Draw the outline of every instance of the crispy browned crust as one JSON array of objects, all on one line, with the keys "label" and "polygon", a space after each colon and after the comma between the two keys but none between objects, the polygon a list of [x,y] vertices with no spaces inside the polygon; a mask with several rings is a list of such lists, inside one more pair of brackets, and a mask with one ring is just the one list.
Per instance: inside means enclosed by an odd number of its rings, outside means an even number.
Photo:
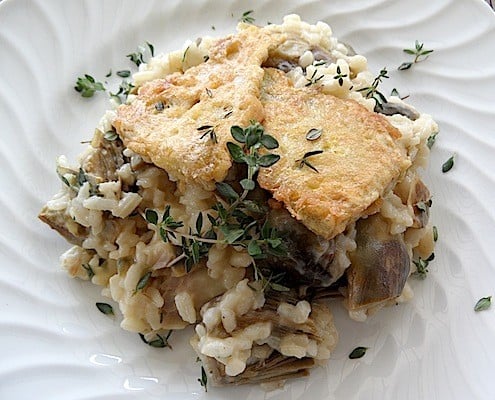
[{"label": "crispy browned crust", "polygon": [[[282,35],[269,34],[261,28],[249,26],[237,34],[219,40],[212,48],[208,61],[181,73],[173,73],[165,79],[160,79],[144,84],[139,90],[137,99],[131,105],[123,105],[119,107],[115,126],[125,145],[136,153],[150,158],[154,164],[166,170],[172,178],[185,182],[196,182],[208,189],[214,188],[214,182],[223,181],[232,163],[226,147],[226,141],[231,140],[230,127],[234,125],[248,126],[250,120],[262,121],[264,113],[260,100],[260,88],[264,72],[260,65],[268,56],[269,48],[277,45],[283,39]],[[213,126],[218,144],[213,143],[208,134],[202,137],[205,132],[197,129],[203,126]],[[155,104],[161,101],[166,108],[160,112],[155,109]]]},{"label": "crispy browned crust", "polygon": [[[329,239],[343,231],[348,224],[364,215],[366,210],[382,195],[411,163],[393,140],[400,137],[400,132],[381,116],[366,109],[353,100],[343,100],[320,92],[312,88],[295,89],[281,71],[267,68],[263,84],[262,101],[265,112],[264,129],[281,143],[277,153],[282,157],[273,167],[260,170],[258,181],[262,187],[273,193],[274,198],[284,203],[293,216],[317,234]],[[323,150],[322,154],[313,156],[307,159],[319,172],[314,171],[298,162],[306,152]],[[304,137],[311,128],[323,129],[320,139],[309,141]]]}]

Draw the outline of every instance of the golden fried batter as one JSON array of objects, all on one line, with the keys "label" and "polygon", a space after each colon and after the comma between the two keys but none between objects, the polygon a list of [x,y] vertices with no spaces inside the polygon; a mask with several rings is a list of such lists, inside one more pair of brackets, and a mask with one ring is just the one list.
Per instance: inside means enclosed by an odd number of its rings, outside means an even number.
[{"label": "golden fried batter", "polygon": [[[136,153],[148,157],[156,165],[166,170],[173,179],[188,183],[197,182],[207,189],[214,189],[214,183],[224,179],[231,165],[231,159],[224,143],[231,139],[230,130],[231,125],[248,125],[250,120],[262,121],[264,113],[260,100],[260,88],[264,73],[261,64],[268,56],[268,50],[285,39],[282,34],[269,34],[266,30],[253,26],[245,26],[238,34],[219,39],[210,52],[208,61],[190,69],[183,73],[174,73],[164,79],[155,80],[145,84],[139,89],[137,98],[132,104],[120,106],[118,110],[118,116],[114,124],[125,145]],[[210,125],[214,131],[214,135],[206,128],[202,130],[197,129]],[[161,102],[165,108],[159,112],[155,106]],[[214,143],[213,136],[215,136],[219,144]]]},{"label": "golden fried batter", "polygon": [[[400,132],[389,124],[382,116],[369,111],[353,100],[343,100],[330,95],[326,95],[312,88],[295,89],[282,72],[274,69],[266,69],[261,98],[265,113],[264,127],[266,132],[273,136],[279,141],[280,147],[277,152],[281,156],[280,161],[270,168],[261,170],[258,179],[259,185],[273,193],[274,198],[284,203],[293,216],[304,223],[309,229],[326,238],[331,238],[343,231],[348,224],[366,214],[366,210],[390,187],[411,163],[397,146],[393,139],[400,137]],[[308,152],[323,149],[323,153],[307,158],[308,162],[316,168],[318,173],[299,161]],[[319,139],[312,141],[306,140],[306,134],[312,128],[321,129],[322,133]]]}]

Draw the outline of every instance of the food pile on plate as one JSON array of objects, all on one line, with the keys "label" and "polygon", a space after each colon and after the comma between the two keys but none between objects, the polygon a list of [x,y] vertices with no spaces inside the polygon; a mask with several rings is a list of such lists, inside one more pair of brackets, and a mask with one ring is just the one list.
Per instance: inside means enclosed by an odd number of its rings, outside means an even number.
[{"label": "food pile on plate", "polygon": [[71,275],[103,286],[103,294],[117,302],[123,315],[122,328],[141,333],[148,342],[162,336],[165,331],[195,326],[191,343],[203,363],[210,382],[216,385],[279,381],[308,374],[309,369],[328,360],[338,341],[330,309],[343,302],[351,318],[362,321],[383,307],[411,299],[412,293],[407,280],[433,252],[433,228],[428,224],[430,193],[418,174],[430,155],[427,140],[438,128],[429,115],[421,114],[396,96],[386,96],[377,88],[381,78],[368,71],[366,58],[333,37],[330,27],[323,22],[311,25],[290,14],[281,25],[257,26],[241,23],[237,33],[221,38],[205,38],[187,43],[185,49],[151,58],[133,77],[135,88],[125,104],[105,113],[88,148],[74,165],[61,155],[56,165],[63,187],[44,207],[39,216],[74,246],[62,255],[61,264]]}]

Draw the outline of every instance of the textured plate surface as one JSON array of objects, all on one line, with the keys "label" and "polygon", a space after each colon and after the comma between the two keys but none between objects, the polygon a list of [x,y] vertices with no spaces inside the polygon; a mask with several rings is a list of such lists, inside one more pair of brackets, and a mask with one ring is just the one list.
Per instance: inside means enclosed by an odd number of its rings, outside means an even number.
[{"label": "textured plate surface", "polygon": [[[0,111],[1,131],[0,252],[1,258],[0,299],[0,399],[197,399],[201,398],[292,399],[495,399],[493,368],[495,364],[495,308],[475,314],[472,306],[481,297],[495,294],[495,262],[490,253],[495,247],[495,51],[495,17],[482,0],[416,0],[412,3],[387,0],[320,0],[284,1],[260,0],[242,4],[240,0],[157,1],[86,1],[4,0],[0,5]],[[189,334],[172,336],[173,351],[149,348],[136,335],[120,330],[118,317],[109,318],[95,310],[94,302],[105,300],[91,284],[70,279],[58,266],[58,257],[67,247],[63,240],[35,219],[40,207],[60,187],[54,169],[56,155],[65,154],[72,160],[84,147],[78,143],[89,138],[106,106],[105,96],[100,93],[92,99],[83,99],[72,90],[77,76],[87,72],[102,80],[111,67],[113,71],[131,67],[125,56],[147,40],[161,53],[180,48],[185,40],[206,34],[219,35],[232,31],[240,14],[251,8],[258,23],[279,22],[284,14],[295,12],[312,23],[322,19],[331,25],[336,36],[367,56],[374,72],[387,65],[391,77],[385,84],[386,92],[395,87],[422,111],[434,115],[441,128],[426,176],[433,193],[433,218],[441,236],[427,280],[414,282],[415,298],[407,305],[386,309],[362,325],[349,320],[340,306],[334,308],[341,341],[327,366],[314,370],[310,378],[293,381],[282,389],[267,393],[256,387],[210,389],[206,395],[197,380],[201,371],[187,342]],[[408,58],[401,49],[412,46],[416,38],[435,50],[429,60],[401,73],[395,68]],[[371,348],[361,360],[348,360],[348,352],[357,345]],[[454,169],[442,175],[441,164],[453,153],[457,154]]]}]

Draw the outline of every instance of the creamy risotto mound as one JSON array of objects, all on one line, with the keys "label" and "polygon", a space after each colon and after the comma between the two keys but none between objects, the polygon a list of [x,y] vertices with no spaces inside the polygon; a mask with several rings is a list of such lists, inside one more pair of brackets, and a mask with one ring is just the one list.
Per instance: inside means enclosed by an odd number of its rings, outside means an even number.
[{"label": "creamy risotto mound", "polygon": [[185,44],[181,50],[152,57],[133,77],[135,87],[126,102],[105,113],[87,149],[74,164],[61,155],[57,161],[57,171],[63,187],[43,208],[39,217],[74,245],[61,256],[61,263],[70,275],[102,286],[102,293],[116,302],[123,316],[121,327],[142,334],[149,343],[165,336],[167,331],[195,327],[191,341],[213,385],[278,382],[308,374],[312,367],[327,362],[339,339],[330,308],[345,305],[351,319],[362,321],[386,306],[409,300],[413,296],[408,280],[433,252],[433,231],[428,222],[431,195],[418,174],[429,158],[428,138],[438,130],[434,121],[395,96],[384,96],[377,87],[386,72],[377,75],[368,70],[366,58],[335,38],[327,23],[309,24],[290,14],[280,23],[262,27],[240,23],[237,33],[221,38],[203,38]]}]

